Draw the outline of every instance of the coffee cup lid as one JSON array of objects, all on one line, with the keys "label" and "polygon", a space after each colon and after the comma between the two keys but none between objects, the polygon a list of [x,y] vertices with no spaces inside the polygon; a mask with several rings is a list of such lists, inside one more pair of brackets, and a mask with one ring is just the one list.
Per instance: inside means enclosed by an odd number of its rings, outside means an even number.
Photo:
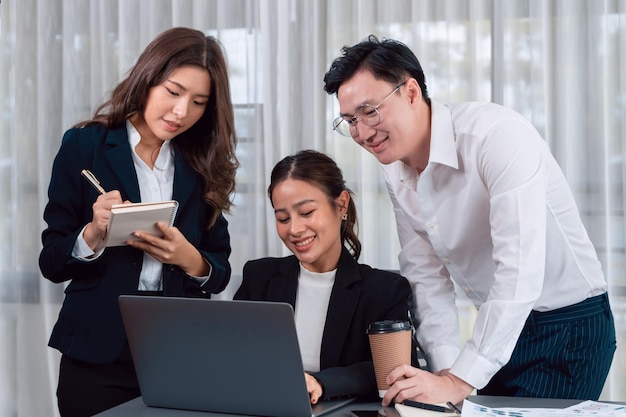
[{"label": "coffee cup lid", "polygon": [[395,332],[400,331],[411,330],[411,325],[409,321],[395,320],[386,320],[382,321],[378,321],[370,324],[367,330],[367,334],[373,334]]}]

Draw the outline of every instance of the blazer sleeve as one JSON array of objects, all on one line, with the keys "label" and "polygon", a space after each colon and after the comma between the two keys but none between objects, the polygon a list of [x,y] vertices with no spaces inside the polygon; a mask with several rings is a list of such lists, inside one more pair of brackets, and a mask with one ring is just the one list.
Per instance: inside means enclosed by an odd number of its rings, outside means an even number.
[{"label": "blazer sleeve", "polygon": [[[203,293],[218,293],[224,290],[229,282],[231,274],[231,266],[229,260],[229,256],[231,252],[230,237],[228,230],[228,222],[221,213],[214,226],[203,234],[202,241],[198,248],[204,258],[211,266],[211,274],[208,280],[200,288]],[[195,283],[195,280],[190,280]]]},{"label": "blazer sleeve", "polygon": [[96,192],[85,187],[79,169],[91,167],[93,162],[88,156],[90,152],[85,150],[91,146],[96,134],[81,134],[81,129],[70,129],[65,133],[59,150],[53,163],[52,173],[48,191],[49,200],[44,211],[44,219],[48,226],[42,233],[42,239],[43,247],[40,253],[39,263],[42,274],[48,279],[57,283],[78,277],[91,275],[97,271],[96,262],[81,262],[72,257],[71,253],[79,233],[90,220],[91,207],[97,196]]},{"label": "blazer sleeve", "polygon": [[340,397],[355,396],[363,400],[375,400],[377,398],[377,389],[374,370],[372,361],[365,361],[342,367],[333,367],[324,369],[318,372],[311,373],[318,381],[323,389],[322,401]]}]

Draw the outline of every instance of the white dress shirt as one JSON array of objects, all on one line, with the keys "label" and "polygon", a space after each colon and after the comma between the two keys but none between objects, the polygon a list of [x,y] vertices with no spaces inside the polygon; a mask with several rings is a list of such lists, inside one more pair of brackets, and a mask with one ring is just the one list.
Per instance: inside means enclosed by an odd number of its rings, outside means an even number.
[{"label": "white dress shirt", "polygon": [[[126,121],[127,127],[134,165],[140,190],[141,202],[155,202],[172,200],[174,176],[174,156],[170,140],[163,141],[153,168],[150,168],[140,157],[137,153],[135,148],[139,144],[141,137],[139,133],[135,128],[130,121]],[[144,252],[142,269],[140,274],[138,290],[142,291],[155,291],[163,289],[161,279],[163,264],[159,261]]]},{"label": "white dress shirt", "polygon": [[[480,390],[491,378],[509,360],[530,310],[547,311],[570,305],[605,292],[607,285],[594,248],[582,223],[574,200],[565,178],[545,142],[533,126],[518,113],[493,103],[464,103],[445,105],[432,101],[431,145],[428,165],[421,174],[399,161],[383,166],[387,187],[393,204],[402,249],[399,255],[401,272],[412,284],[415,294],[414,314],[418,321],[417,338],[428,355],[433,371],[450,368],[450,372]],[[452,278],[479,310],[472,336],[461,350],[459,340],[459,323]]]}]

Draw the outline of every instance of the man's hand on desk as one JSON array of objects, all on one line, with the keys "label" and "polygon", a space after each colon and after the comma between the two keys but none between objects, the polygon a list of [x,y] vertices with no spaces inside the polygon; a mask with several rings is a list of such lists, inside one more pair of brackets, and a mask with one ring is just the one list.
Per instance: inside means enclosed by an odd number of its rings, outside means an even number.
[{"label": "man's hand on desk", "polygon": [[449,373],[447,369],[436,373],[432,373],[418,369],[408,365],[401,365],[395,369],[388,375],[387,380],[390,386],[382,400],[382,406],[389,406],[392,401],[400,403],[406,399],[433,404],[437,404],[450,402],[457,404],[470,395],[474,388],[473,387],[454,375]]}]

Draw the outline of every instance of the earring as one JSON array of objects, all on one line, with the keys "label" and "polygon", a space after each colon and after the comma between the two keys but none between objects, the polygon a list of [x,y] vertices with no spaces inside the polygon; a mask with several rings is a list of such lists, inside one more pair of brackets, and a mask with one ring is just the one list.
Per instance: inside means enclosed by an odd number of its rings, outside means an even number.
[{"label": "earring", "polygon": [[343,213],[341,219],[345,221],[346,220],[348,219],[347,213]]}]

